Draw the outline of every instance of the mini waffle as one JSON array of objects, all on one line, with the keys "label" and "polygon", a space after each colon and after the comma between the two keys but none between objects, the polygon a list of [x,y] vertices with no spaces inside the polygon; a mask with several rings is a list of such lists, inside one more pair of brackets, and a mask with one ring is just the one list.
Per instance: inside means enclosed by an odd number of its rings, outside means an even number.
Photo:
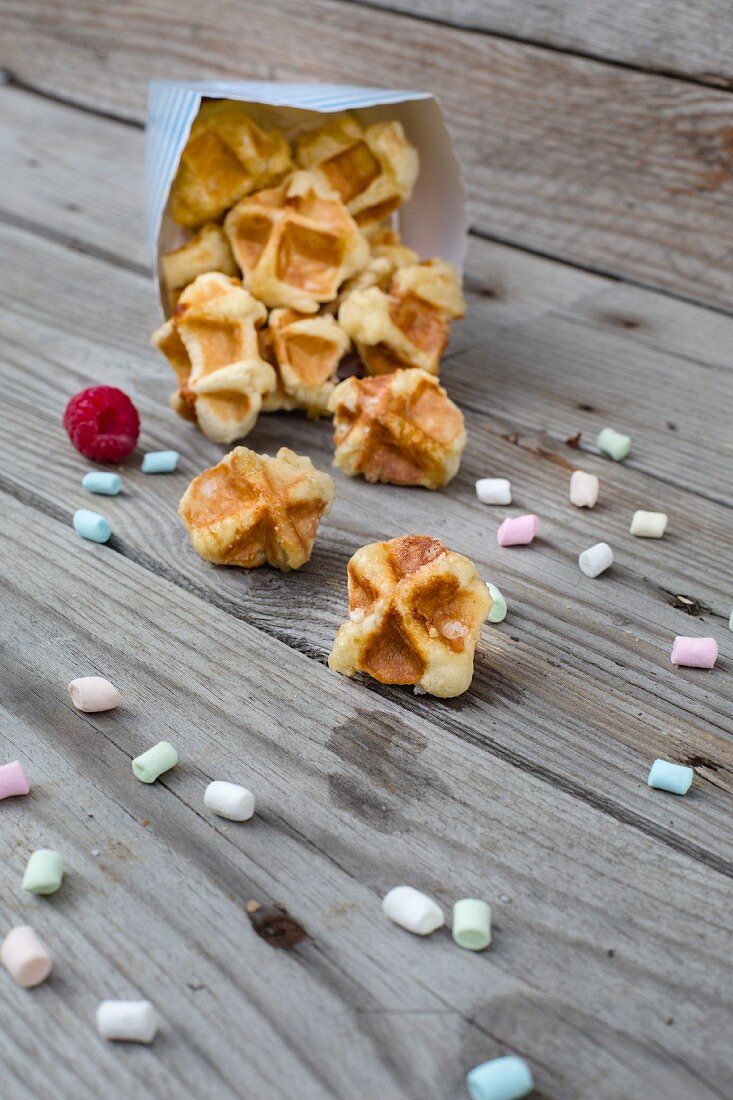
[{"label": "mini waffle", "polygon": [[269,361],[275,361],[279,384],[275,392],[264,399],[263,411],[298,408],[305,410],[312,417],[328,415],[328,401],[336,385],[339,362],[350,346],[350,341],[333,317],[328,315],[304,315],[292,310],[276,309],[271,312],[268,325],[272,349]]},{"label": "mini waffle", "polygon": [[328,662],[331,668],[349,677],[362,671],[384,684],[420,685],[426,692],[439,697],[453,697],[465,691],[472,681],[474,653],[482,625],[492,606],[492,598],[471,560],[446,548],[439,540],[423,535],[406,535],[389,541],[370,544],[357,551],[348,564],[349,619],[338,631]]},{"label": "mini waffle", "polygon": [[362,474],[368,482],[383,482],[400,485],[421,485],[433,490],[443,486],[457,473],[466,439],[463,416],[433,375],[419,369],[408,369],[370,378],[349,378],[339,384],[331,395],[329,406],[334,416],[335,466],[351,476]]},{"label": "mini waffle", "polygon": [[172,317],[153,333],[152,342],[168,358],[178,377],[179,388],[172,400],[173,407],[179,414],[196,420],[204,433],[217,442],[228,443],[247,434],[253,426],[261,408],[263,395],[276,387],[276,376],[273,367],[260,357],[257,330],[266,320],[266,309],[236,280],[217,273],[199,275],[183,292]]},{"label": "mini waffle", "polygon": [[300,166],[317,173],[340,195],[359,225],[365,226],[383,221],[410,197],[418,174],[419,162],[417,150],[408,142],[401,124],[397,121],[376,123],[365,128],[352,116],[342,116],[330,121],[320,129],[303,135],[296,144],[296,158]]},{"label": "mini waffle", "polygon": [[438,374],[440,360],[449,338],[451,320],[463,316],[466,308],[461,294],[459,273],[453,266],[439,259],[432,260],[399,268],[392,278],[389,294],[376,285],[364,290],[355,290],[344,298],[338,313],[339,323],[353,341],[369,373],[375,375],[389,373],[400,368],[419,367],[433,374]]},{"label": "mini waffle", "polygon": [[330,510],[334,496],[334,484],[330,476],[317,470],[309,458],[298,455],[286,448],[281,448],[275,458],[258,454],[240,445],[233,450],[217,465],[195,478],[188,487],[179,505],[179,513],[188,531],[193,547],[204,559],[213,563],[253,568],[267,563],[283,571],[297,569],[309,560],[321,517]]},{"label": "mini waffle", "polygon": [[192,282],[198,275],[210,272],[219,272],[229,276],[238,276],[239,272],[223,229],[215,223],[208,223],[196,232],[187,242],[177,249],[166,253],[161,258],[161,272],[169,311],[175,306],[182,290]]},{"label": "mini waffle", "polygon": [[258,192],[242,200],[227,215],[224,224],[235,258],[243,272],[246,285],[256,297],[270,307],[287,307],[303,313],[316,313],[320,303],[332,301],[343,281],[362,269],[369,259],[369,245],[338,195],[319,178],[307,172],[295,172],[278,187]]},{"label": "mini waffle", "polygon": [[241,197],[251,192],[271,185],[288,172],[292,164],[289,147],[283,135],[277,130],[265,131],[254,123],[241,103],[224,100],[204,102],[191,129],[171,190],[169,207],[172,218],[180,225],[194,228],[207,221],[218,219]]}]

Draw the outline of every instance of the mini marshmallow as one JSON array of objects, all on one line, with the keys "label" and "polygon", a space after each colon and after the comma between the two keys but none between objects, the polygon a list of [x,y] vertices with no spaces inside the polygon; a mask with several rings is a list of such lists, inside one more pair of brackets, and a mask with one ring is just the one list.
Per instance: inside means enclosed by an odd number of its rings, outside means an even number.
[{"label": "mini marshmallow", "polygon": [[49,895],[54,893],[60,888],[65,868],[65,859],[63,855],[53,850],[47,849],[38,849],[32,853],[28,860],[22,882],[22,889],[37,895]]},{"label": "mini marshmallow", "polygon": [[529,1066],[523,1059],[517,1056],[509,1055],[488,1061],[475,1067],[467,1074],[466,1081],[468,1092],[471,1100],[520,1100],[532,1091],[534,1084]]},{"label": "mini marshmallow", "polygon": [[505,505],[510,504],[512,499],[511,492],[511,484],[508,479],[500,478],[485,478],[476,481],[475,488],[478,499],[481,503],[496,505]]},{"label": "mini marshmallow", "polygon": [[732,609],[730,616],[728,625],[730,630],[733,631],[733,611]]},{"label": "mini marshmallow", "polygon": [[631,448],[631,438],[608,427],[601,430],[597,437],[597,445],[600,450],[616,461],[620,461],[628,456]]},{"label": "mini marshmallow", "polygon": [[674,641],[671,656],[671,663],[675,665],[710,669],[714,667],[718,654],[718,645],[714,638],[710,637],[698,638],[686,636],[677,636]]},{"label": "mini marshmallow", "polygon": [[576,470],[571,474],[569,495],[570,503],[577,507],[593,508],[598,501],[600,484],[598,477],[580,470]]},{"label": "mini marshmallow", "polygon": [[14,761],[5,765],[0,766],[0,800],[14,796],[28,794],[30,789],[29,782],[23,767],[19,761]]},{"label": "mini marshmallow", "polygon": [[667,526],[668,518],[666,513],[637,510],[633,515],[630,527],[630,533],[636,537],[661,538],[664,534]]},{"label": "mini marshmallow", "polygon": [[142,782],[149,784],[154,782],[160,775],[176,766],[179,760],[178,752],[168,741],[162,741],[132,760],[132,770],[136,777]]},{"label": "mini marshmallow", "polygon": [[578,561],[581,571],[590,578],[595,578],[609,568],[614,563],[614,555],[612,549],[607,543],[601,542],[583,551],[579,556]]},{"label": "mini marshmallow", "polygon": [[656,759],[650,769],[647,781],[649,787],[668,791],[680,795],[685,795],[690,788],[693,778],[693,769],[687,766],[676,764],[660,759]]},{"label": "mini marshmallow", "polygon": [[432,898],[408,885],[401,885],[390,890],[383,899],[382,906],[384,914],[395,923],[414,934],[424,936],[443,926],[445,922],[444,914],[441,908]]},{"label": "mini marshmallow", "polygon": [[82,538],[99,543],[105,543],[109,541],[112,531],[110,523],[104,516],[86,509],[79,509],[73,515],[73,526],[75,530]]},{"label": "mini marshmallow", "polygon": [[148,474],[154,474],[167,473],[175,471],[180,457],[178,452],[174,450],[169,450],[165,451],[148,452],[144,455],[141,468],[143,473]]},{"label": "mini marshmallow", "polygon": [[122,479],[118,474],[110,472],[96,471],[91,471],[86,474],[82,480],[82,484],[83,488],[92,493],[113,496],[118,495],[122,488]]},{"label": "mini marshmallow", "polygon": [[489,593],[492,599],[492,606],[488,616],[488,621],[492,623],[497,623],[501,622],[505,619],[507,612],[507,606],[506,601],[499,589],[491,583],[486,582]]},{"label": "mini marshmallow", "polygon": [[0,948],[0,962],[14,980],[26,989],[41,984],[50,974],[53,963],[50,953],[32,927],[25,925],[13,928],[5,937]]},{"label": "mini marshmallow", "polygon": [[533,514],[527,514],[512,518],[506,518],[500,526],[497,532],[497,545],[504,547],[531,543],[538,533],[539,527],[539,518]]},{"label": "mini marshmallow", "polygon": [[453,907],[452,930],[452,938],[457,945],[468,950],[479,951],[485,949],[491,942],[491,909],[487,903],[478,899],[466,898],[456,902]]},{"label": "mini marshmallow", "polygon": [[103,677],[95,676],[76,678],[70,682],[68,689],[72,704],[79,710],[89,713],[94,713],[113,709],[118,706],[122,698],[120,693],[114,685]]},{"label": "mini marshmallow", "polygon": [[227,781],[213,781],[207,786],[204,797],[205,806],[220,816],[230,820],[242,822],[248,820],[253,816],[255,808],[255,798],[254,794],[242,786]]},{"label": "mini marshmallow", "polygon": [[106,1040],[136,1042],[150,1044],[155,1038],[159,1025],[159,1016],[153,1004],[146,1000],[135,1001],[115,1000],[103,1000],[96,1009],[96,1024],[99,1034]]}]

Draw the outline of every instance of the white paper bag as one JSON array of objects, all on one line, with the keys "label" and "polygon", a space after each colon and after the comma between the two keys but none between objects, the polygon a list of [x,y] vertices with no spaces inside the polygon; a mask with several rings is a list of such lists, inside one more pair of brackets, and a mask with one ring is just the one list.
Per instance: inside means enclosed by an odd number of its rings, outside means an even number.
[{"label": "white paper bag", "polygon": [[256,123],[280,127],[290,140],[322,123],[324,116],[349,110],[364,124],[398,118],[420,155],[420,172],[411,198],[393,217],[404,241],[424,259],[439,255],[462,269],[466,251],[468,224],[465,206],[465,190],[451,141],[437,100],[428,93],[335,85],[264,82],[203,82],[155,81],[149,86],[146,156],[147,193],[146,206],[147,235],[158,289],[160,295],[159,261],[161,254],[182,244],[189,234],[174,223],[167,211],[168,196],[186,140],[203,98],[225,98],[246,102]]}]

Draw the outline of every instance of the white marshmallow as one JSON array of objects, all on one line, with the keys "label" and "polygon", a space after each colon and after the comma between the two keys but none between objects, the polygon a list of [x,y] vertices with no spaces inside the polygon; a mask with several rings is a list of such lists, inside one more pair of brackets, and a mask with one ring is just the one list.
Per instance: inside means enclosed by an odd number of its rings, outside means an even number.
[{"label": "white marshmallow", "polygon": [[664,535],[667,526],[668,518],[666,513],[638,510],[633,515],[630,527],[630,533],[637,537],[660,538]]},{"label": "white marshmallow", "polygon": [[599,494],[599,480],[596,476],[580,470],[576,470],[571,474],[569,495],[570,503],[577,507],[584,507],[593,508],[597,502]]},{"label": "white marshmallow", "polygon": [[220,816],[235,821],[247,821],[253,816],[255,809],[255,798],[254,794],[242,786],[227,781],[213,781],[207,786],[204,797],[205,806]]},{"label": "white marshmallow", "polygon": [[512,499],[511,494],[511,485],[509,479],[499,478],[486,478],[476,481],[475,486],[477,496],[480,502],[486,504],[503,505],[510,504]]},{"label": "white marshmallow", "polygon": [[89,676],[75,679],[70,682],[68,689],[72,703],[79,710],[90,713],[106,711],[117,707],[123,698],[117,688],[105,678],[97,676]]},{"label": "white marshmallow", "polygon": [[606,542],[601,542],[580,553],[578,560],[581,571],[588,577],[595,578],[610,567],[614,561],[614,555],[610,546]]},{"label": "white marshmallow", "polygon": [[383,912],[390,919],[405,929],[417,935],[428,935],[445,924],[444,914],[440,906],[430,897],[408,885],[393,887],[385,896],[382,903]]},{"label": "white marshmallow", "polygon": [[159,1026],[159,1016],[153,1004],[148,1001],[105,1000],[100,1003],[96,1012],[96,1025],[100,1035],[109,1040],[136,1042],[150,1044],[155,1037]]}]

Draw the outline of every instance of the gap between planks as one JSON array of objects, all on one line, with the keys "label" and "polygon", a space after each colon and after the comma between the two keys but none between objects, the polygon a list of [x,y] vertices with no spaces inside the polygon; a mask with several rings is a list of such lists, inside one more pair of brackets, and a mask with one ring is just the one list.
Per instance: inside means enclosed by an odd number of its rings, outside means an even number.
[{"label": "gap between planks", "polygon": [[[441,718],[441,724],[460,740],[499,758],[519,770],[528,772],[571,796],[706,866],[717,873],[733,879],[733,862],[650,821],[608,798],[604,798],[569,778],[533,761],[528,757],[499,744],[486,734],[473,736],[453,720],[447,711]],[[305,645],[296,646],[288,636],[265,628],[261,623],[250,620],[241,610],[233,608],[229,601],[218,598],[216,593],[197,584],[182,574],[114,535],[108,544],[109,549],[132,561],[154,575],[199,598],[286,646],[294,652],[321,664],[322,656],[318,649],[309,650]],[[71,524],[71,514],[0,474],[0,489],[18,501],[67,526]],[[419,714],[418,708],[400,693],[389,691],[389,696],[392,702],[410,714]],[[364,686],[379,695],[383,692],[369,682]]]}]

